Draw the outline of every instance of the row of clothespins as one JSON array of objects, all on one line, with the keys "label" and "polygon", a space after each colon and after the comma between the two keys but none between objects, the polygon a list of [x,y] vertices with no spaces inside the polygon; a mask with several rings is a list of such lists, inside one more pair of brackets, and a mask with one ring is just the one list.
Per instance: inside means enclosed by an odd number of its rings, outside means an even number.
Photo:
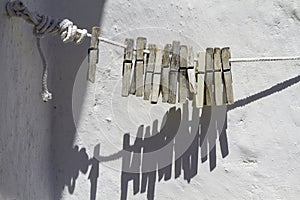
[{"label": "row of clothespins", "polygon": [[234,102],[233,95],[231,68],[229,60],[231,57],[230,48],[207,48],[205,52],[198,52],[195,60],[193,48],[185,45],[180,45],[180,42],[174,41],[172,45],[170,44],[165,45],[164,49],[159,48],[154,44],[149,44],[146,50],[147,38],[138,37],[136,43],[136,48],[134,48],[134,39],[125,39],[126,48],[124,54],[122,78],[122,96],[126,98],[130,94],[142,97],[154,104],[157,103],[161,93],[162,98],[162,102],[173,104],[177,103],[183,103],[188,99],[193,100],[194,107],[201,108],[205,105],[218,105],[231,104]]}]

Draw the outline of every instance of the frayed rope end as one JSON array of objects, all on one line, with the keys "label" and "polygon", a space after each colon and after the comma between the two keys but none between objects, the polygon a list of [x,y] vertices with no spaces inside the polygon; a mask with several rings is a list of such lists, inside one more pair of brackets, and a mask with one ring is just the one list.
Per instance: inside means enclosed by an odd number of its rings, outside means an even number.
[{"label": "frayed rope end", "polygon": [[45,103],[52,99],[52,93],[51,93],[48,91],[43,91],[41,94],[42,99]]}]

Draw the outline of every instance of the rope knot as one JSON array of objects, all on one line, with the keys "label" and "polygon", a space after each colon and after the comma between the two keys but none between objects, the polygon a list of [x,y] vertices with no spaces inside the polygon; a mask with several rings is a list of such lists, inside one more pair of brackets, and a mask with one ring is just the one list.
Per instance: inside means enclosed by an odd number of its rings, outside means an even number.
[{"label": "rope knot", "polygon": [[59,25],[59,30],[61,37],[62,41],[65,43],[71,42],[75,42],[77,44],[83,43],[82,42],[87,35],[88,33],[86,29],[79,29],[75,24],[74,26],[73,22],[67,19],[65,19],[61,21]]},{"label": "rope knot", "polygon": [[54,35],[58,33],[59,27],[57,26],[58,22],[59,21],[48,16],[42,15],[38,17],[41,19],[37,21],[39,22],[36,25],[35,24],[34,31],[33,30],[35,36],[39,37],[43,37],[45,34],[49,33]]}]

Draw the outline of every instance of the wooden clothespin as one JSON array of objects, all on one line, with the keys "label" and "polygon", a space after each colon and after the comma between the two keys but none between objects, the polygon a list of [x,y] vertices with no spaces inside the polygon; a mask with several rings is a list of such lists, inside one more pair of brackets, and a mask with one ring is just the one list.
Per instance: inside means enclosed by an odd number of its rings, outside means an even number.
[{"label": "wooden clothespin", "polygon": [[140,38],[137,38],[136,51],[136,57],[134,74],[132,84],[131,86],[135,88],[133,89],[137,97],[141,97],[143,96],[144,88],[144,51],[146,48],[147,39],[142,37],[138,37]]},{"label": "wooden clothespin", "polygon": [[165,45],[163,56],[162,65],[161,85],[162,97],[162,102],[164,102],[164,103],[168,101],[169,89],[169,82],[170,64],[170,57],[172,46],[171,44],[166,44],[168,45]]},{"label": "wooden clothespin", "polygon": [[154,68],[155,67],[156,45],[154,44],[149,44],[148,47],[150,53],[148,57],[147,58],[147,63],[145,75],[145,79],[144,94],[144,100],[149,100],[150,98],[151,93],[152,89],[152,83]]},{"label": "wooden clothespin", "polygon": [[205,97],[206,95],[205,101],[206,99],[206,105],[208,106],[215,105],[214,96],[214,88],[213,81],[214,77],[213,70],[213,48],[207,48],[206,51],[206,59],[205,63],[206,73],[205,80],[206,86],[205,90],[206,88]]},{"label": "wooden clothespin", "polygon": [[182,45],[181,47],[180,45],[180,57],[179,80],[179,86],[178,97],[179,95],[178,102],[181,103],[185,103],[189,95],[188,85],[187,76],[187,70],[188,64],[187,66],[188,53],[188,49],[186,45]]},{"label": "wooden clothespin", "polygon": [[214,57],[213,55],[214,61],[214,84],[215,90],[214,88],[215,96],[215,102],[217,106],[223,105],[224,103],[224,88],[222,74],[222,69],[221,56],[221,52],[220,48],[215,48],[214,51]]},{"label": "wooden clothespin", "polygon": [[176,102],[177,90],[177,84],[179,65],[179,58],[180,46],[180,42],[178,41],[174,41],[172,47],[172,54],[170,70],[169,79],[169,88],[168,103],[173,104],[177,103]]},{"label": "wooden clothespin", "polygon": [[153,78],[152,87],[151,102],[152,104],[156,104],[158,101],[159,96],[160,92],[161,75],[162,65],[163,50],[159,48],[156,48],[156,55],[154,71]]},{"label": "wooden clothespin", "polygon": [[134,40],[132,39],[128,39],[128,37],[125,41],[126,48],[125,49],[124,54],[124,58],[122,76],[122,96],[125,97],[129,96],[130,88],[131,85],[130,84],[131,75],[132,67],[133,54],[134,48]]},{"label": "wooden clothespin", "polygon": [[99,60],[99,41],[100,31],[100,27],[93,27],[92,30],[92,35],[91,40],[90,47],[88,50],[88,80],[93,83],[95,83],[96,69],[96,65],[98,64]]},{"label": "wooden clothespin", "polygon": [[194,53],[193,48],[194,47],[190,46],[188,48],[188,58],[187,62],[188,66],[188,76],[189,88],[190,92],[194,94],[195,92],[196,94],[196,79],[194,65]]},{"label": "wooden clothespin", "polygon": [[198,52],[197,55],[197,61],[195,66],[196,84],[196,93],[194,94],[193,101],[193,106],[197,108],[203,108],[204,103],[205,79],[205,65],[206,53],[204,52]]},{"label": "wooden clothespin", "polygon": [[221,49],[222,64],[223,74],[225,86],[226,98],[226,103],[229,104],[233,104],[234,102],[233,90],[232,85],[232,79],[231,66],[229,60],[231,57],[231,55],[230,48],[228,47]]}]

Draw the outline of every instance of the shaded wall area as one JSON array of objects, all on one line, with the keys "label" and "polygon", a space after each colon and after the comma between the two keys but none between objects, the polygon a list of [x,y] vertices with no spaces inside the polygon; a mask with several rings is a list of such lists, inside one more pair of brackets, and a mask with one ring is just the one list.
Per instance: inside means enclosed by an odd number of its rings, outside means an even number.
[{"label": "shaded wall area", "polygon": [[[51,117],[50,108],[50,104],[45,104],[40,98],[41,87],[42,63],[36,45],[36,39],[32,33],[32,26],[27,24],[24,20],[17,18],[9,18],[6,14],[5,7],[6,1],[0,1],[0,8],[0,78],[1,82],[0,87],[0,199],[53,199],[51,186],[49,169],[50,163],[50,146],[51,126],[50,121]],[[50,14],[47,0],[23,0],[30,9],[39,11],[40,13]],[[44,45],[45,53],[47,50],[46,45]],[[47,38],[43,42],[47,44]]]},{"label": "shaded wall area", "polygon": [[[86,163],[82,160],[89,160],[83,149],[73,146],[73,141],[76,133],[72,114],[72,92],[74,80],[79,67],[87,55],[89,44],[88,38],[82,45],[77,46],[73,44],[63,44],[59,37],[47,36],[41,40],[41,45],[47,60],[49,68],[49,89],[53,94],[53,100],[46,104],[40,99],[41,86],[42,64],[36,45],[36,39],[32,33],[33,27],[20,18],[8,18],[5,9],[6,1],[1,1],[0,8],[1,19],[0,58],[1,74],[0,93],[1,97],[0,106],[0,159],[0,199],[60,199],[63,188],[67,186],[71,194],[74,190],[79,171],[86,172]],[[31,10],[60,19],[68,18],[81,28],[85,28],[90,31],[92,26],[99,25],[104,1],[95,0],[87,2],[79,0],[73,1],[71,7],[69,1],[29,1],[23,0],[24,4]],[[83,166],[78,169],[78,165]]]},{"label": "shaded wall area", "polygon": [[[87,56],[90,40],[86,39],[81,45],[69,44],[63,44],[58,37],[51,38],[51,45],[49,45],[50,57],[49,65],[54,68],[51,71],[51,87],[53,88],[54,96],[51,109],[52,117],[51,126],[52,130],[51,137],[51,147],[52,185],[54,189],[55,200],[60,198],[65,187],[71,195],[80,186],[76,180],[80,173],[87,173],[89,164],[93,161],[87,154],[84,148],[80,148],[74,145],[74,141],[76,134],[76,129],[73,118],[72,109],[72,93],[76,75],[79,68],[82,63]],[[84,1],[80,0],[73,0],[70,7],[70,1],[64,0],[53,0],[51,4],[52,15],[61,18],[67,18],[74,22],[78,27],[87,29],[90,33],[93,26],[99,26],[105,1],[101,0]]]}]

